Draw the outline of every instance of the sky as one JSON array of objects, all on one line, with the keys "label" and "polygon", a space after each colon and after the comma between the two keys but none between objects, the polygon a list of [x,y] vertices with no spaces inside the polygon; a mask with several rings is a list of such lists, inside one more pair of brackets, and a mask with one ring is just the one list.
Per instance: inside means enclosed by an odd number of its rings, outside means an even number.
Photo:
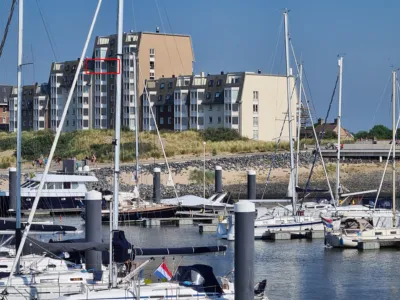
[{"label": "sky", "polygon": [[[303,62],[306,80],[304,83],[309,97],[316,111],[314,117],[325,118],[338,73],[337,54],[344,54],[342,110],[342,125],[353,132],[370,129],[374,124],[383,124],[391,128],[391,70],[400,67],[400,40],[396,31],[400,26],[399,10],[400,2],[395,0],[377,1],[367,0],[308,1],[288,0],[275,1],[271,0],[125,0],[124,19],[124,31],[154,31],[158,25],[161,32],[191,34],[195,54],[194,73],[203,71],[207,73],[254,71],[261,69],[263,73],[285,74],[285,66],[282,21],[283,8],[289,8],[289,31],[297,58]],[[47,82],[52,61],[76,60],[80,56],[98,0],[25,0],[24,31],[24,63],[34,63],[24,67],[23,83]],[[17,45],[17,12],[16,8],[4,51],[0,61],[0,84],[16,85]],[[92,36],[116,33],[116,22],[117,0],[104,0]],[[2,0],[0,4],[0,35],[2,37],[12,0]],[[338,113],[337,92],[328,118],[331,122]],[[39,12],[39,5],[55,51],[54,55]],[[87,56],[91,56],[93,41],[92,37]],[[291,67],[296,68],[291,56]]]}]

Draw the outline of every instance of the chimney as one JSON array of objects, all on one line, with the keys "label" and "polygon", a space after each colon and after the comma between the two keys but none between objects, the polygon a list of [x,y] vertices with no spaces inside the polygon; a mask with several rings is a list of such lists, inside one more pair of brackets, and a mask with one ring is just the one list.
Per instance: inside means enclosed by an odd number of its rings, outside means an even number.
[{"label": "chimney", "polygon": [[205,72],[200,72],[200,76],[203,77],[205,77]]},{"label": "chimney", "polygon": [[338,123],[338,119],[336,117],[334,120],[334,124],[337,125]]},{"label": "chimney", "polygon": [[318,125],[323,125],[324,124],[324,120],[320,118],[318,120]]},{"label": "chimney", "polygon": [[259,74],[261,74],[261,70],[259,68],[257,72]]},{"label": "chimney", "polygon": [[158,27],[156,27],[156,33],[159,33],[160,32],[160,28]]},{"label": "chimney", "polygon": [[173,73],[172,78],[175,78],[175,75]]},{"label": "chimney", "polygon": [[222,75],[224,75],[224,72],[222,71],[219,73]]}]

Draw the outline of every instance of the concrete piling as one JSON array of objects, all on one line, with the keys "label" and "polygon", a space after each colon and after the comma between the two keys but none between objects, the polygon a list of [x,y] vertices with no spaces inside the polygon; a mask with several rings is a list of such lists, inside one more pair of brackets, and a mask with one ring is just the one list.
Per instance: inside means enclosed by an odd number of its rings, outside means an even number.
[{"label": "concrete piling", "polygon": [[161,192],[160,181],[161,169],[159,168],[154,168],[153,181],[153,201],[156,203],[160,203],[161,199]]},{"label": "concrete piling", "polygon": [[8,209],[16,210],[16,190],[18,186],[17,183],[16,168],[12,167],[13,168],[9,168],[9,194]]},{"label": "concrete piling", "polygon": [[249,200],[255,200],[256,198],[256,173],[254,170],[250,170],[248,171],[247,182],[247,195]]},{"label": "concrete piling", "polygon": [[255,204],[246,200],[242,200],[235,204],[235,284],[234,282],[235,289],[235,299],[240,300],[254,299],[254,224]]},{"label": "concrete piling", "polygon": [[[93,190],[86,193],[85,198],[85,237],[87,242],[100,243],[102,242],[102,222],[101,217],[102,193]],[[102,263],[102,253],[99,251],[94,251],[90,250],[85,252],[86,264],[86,269],[91,270],[95,273],[94,277],[98,277],[95,275],[101,273]]]}]

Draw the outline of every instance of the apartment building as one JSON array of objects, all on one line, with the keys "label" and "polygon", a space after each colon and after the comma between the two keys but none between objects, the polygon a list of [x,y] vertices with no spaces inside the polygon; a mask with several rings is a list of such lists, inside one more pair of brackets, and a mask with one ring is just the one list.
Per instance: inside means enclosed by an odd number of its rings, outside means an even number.
[{"label": "apartment building", "polygon": [[[36,83],[33,85],[27,85],[22,87],[22,131],[35,130],[43,130],[48,128],[48,101],[49,97],[48,92],[48,84],[46,83],[40,84]],[[17,95],[18,90],[17,87],[12,87],[9,102],[9,132],[16,132],[18,124],[17,119],[18,108],[17,104],[18,100]]]},{"label": "apartment building", "polygon": [[[271,75],[249,72],[221,73],[217,75],[204,74],[189,76],[181,76],[147,81],[147,88],[151,97],[145,101],[154,107],[156,121],[159,128],[179,131],[191,129],[202,129],[223,127],[238,130],[241,135],[255,140],[272,141],[279,137],[283,122],[287,113],[287,107],[286,76]],[[297,93],[293,93],[292,100],[293,131],[296,127],[294,115],[296,113]],[[288,122],[285,123],[282,140],[288,140]],[[148,130],[146,119],[147,110],[144,105],[143,114],[144,118],[143,129]],[[295,82],[294,78],[290,76],[290,83],[293,90]]]},{"label": "apartment building", "polygon": [[[79,61],[79,60],[52,63],[49,82],[50,84],[50,89],[49,122],[51,130],[55,131],[59,125],[64,108],[69,95],[74,77],[77,71]],[[91,104],[92,96],[92,76],[85,73],[84,67],[79,71],[80,73],[78,79],[67,114],[65,122],[64,121],[63,131],[67,132],[77,130],[86,130],[92,128],[94,120],[91,119],[92,111],[97,108]]]},{"label": "apartment building", "polygon": [[12,89],[12,86],[6,85],[0,85],[0,131],[8,131],[9,129],[9,100]]},{"label": "apartment building", "polygon": [[[140,119],[139,124],[151,131],[151,124],[145,125],[145,117],[141,118],[142,105],[149,108],[150,103],[146,103],[147,97],[143,98],[145,82],[160,77],[175,74],[191,74],[193,70],[194,55],[190,36],[173,34],[162,34],[158,32],[131,32],[123,35],[123,51],[120,63],[116,61],[117,55],[117,35],[103,36],[96,37],[93,54],[95,65],[94,72],[99,74],[95,74],[95,84],[94,96],[100,105],[94,112],[95,123],[94,128],[114,128],[115,98],[115,72],[122,72],[122,104],[121,119],[122,125],[135,131],[136,116]],[[138,107],[135,107],[134,98],[136,94]],[[137,64],[136,71],[134,68],[135,59]],[[135,84],[135,70],[137,82],[137,88]]]},{"label": "apartment building", "polygon": [[49,86],[46,82],[42,84],[36,84],[33,101],[33,130],[36,131],[44,130],[49,128],[49,108],[50,104],[49,90]]}]

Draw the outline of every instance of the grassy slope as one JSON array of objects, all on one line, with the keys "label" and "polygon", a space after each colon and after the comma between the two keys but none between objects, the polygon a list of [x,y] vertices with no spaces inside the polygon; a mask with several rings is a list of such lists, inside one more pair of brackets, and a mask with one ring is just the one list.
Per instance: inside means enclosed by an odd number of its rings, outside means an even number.
[{"label": "grassy slope", "polygon": [[[82,159],[87,155],[95,154],[99,162],[105,162],[112,161],[113,155],[113,148],[111,144],[113,137],[113,130],[90,130],[62,134],[57,146],[56,155],[63,158],[74,157],[78,159]],[[169,132],[161,132],[161,136],[167,157],[172,157],[178,155],[199,155],[203,153],[203,135],[199,132],[194,131],[178,132]],[[219,141],[207,141],[206,148],[206,152],[212,154],[266,152],[275,150],[275,143],[249,140],[243,140]],[[54,136],[51,132],[23,132],[22,152],[23,160],[28,161],[37,158],[42,154],[45,156],[49,153]],[[153,157],[158,158],[162,157],[162,152],[160,143],[156,134],[148,132],[141,132],[139,138],[139,150],[142,158],[149,158]],[[8,167],[4,165],[14,162],[15,158],[9,155],[10,151],[16,149],[16,134],[0,133],[0,152],[4,152],[0,160],[0,167]],[[135,137],[134,132],[124,131],[120,133],[122,137],[121,144],[121,157],[122,161],[133,161],[135,156]],[[288,143],[282,141],[279,148],[281,150],[288,150]]]}]

